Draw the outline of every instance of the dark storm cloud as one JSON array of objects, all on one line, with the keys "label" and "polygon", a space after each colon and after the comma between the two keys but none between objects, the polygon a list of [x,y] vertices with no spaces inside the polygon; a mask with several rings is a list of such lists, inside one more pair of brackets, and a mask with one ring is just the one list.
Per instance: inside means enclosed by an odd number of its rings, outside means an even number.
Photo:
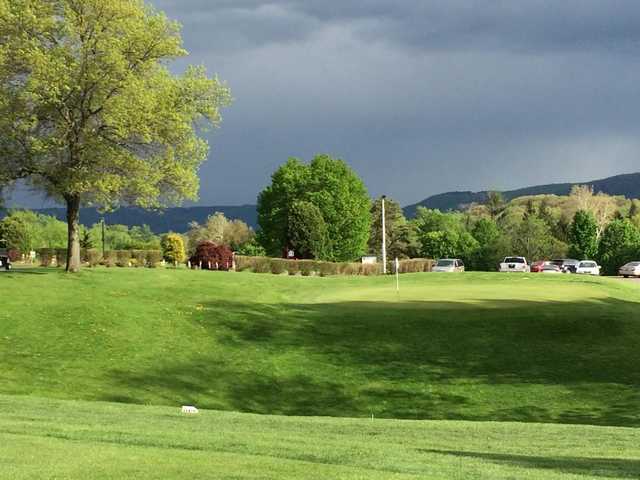
[{"label": "dark storm cloud", "polygon": [[198,26],[215,37],[227,38],[227,42],[213,43],[209,48],[229,49],[228,37],[244,39],[245,45],[263,45],[270,42],[280,42],[303,38],[331,23],[347,25],[369,42],[395,42],[427,51],[442,49],[543,51],[604,49],[630,51],[638,46],[640,38],[640,2],[633,0],[497,0],[493,1],[479,0],[407,0],[399,2],[375,0],[363,1],[248,1],[162,0],[156,3],[158,7],[187,20],[191,26]]},{"label": "dark storm cloud", "polygon": [[372,194],[386,193],[407,204],[434,193],[456,189],[508,188],[555,181],[580,181],[640,169],[640,100],[637,87],[640,76],[640,2],[633,0],[469,0],[341,1],[154,0],[155,6],[183,24],[184,43],[191,56],[172,67],[178,72],[186,63],[202,63],[229,83],[236,101],[224,114],[223,126],[211,136],[212,158],[202,167],[201,204],[252,203],[274,169],[290,155],[308,158],[321,151],[345,158],[363,177]]}]

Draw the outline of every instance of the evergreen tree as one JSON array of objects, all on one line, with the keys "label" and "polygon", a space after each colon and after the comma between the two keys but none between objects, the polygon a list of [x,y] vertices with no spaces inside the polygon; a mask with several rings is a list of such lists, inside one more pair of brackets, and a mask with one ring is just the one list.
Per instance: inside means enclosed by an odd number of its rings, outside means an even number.
[{"label": "evergreen tree", "polygon": [[[390,261],[396,258],[408,258],[415,252],[417,247],[414,229],[405,217],[399,203],[389,198],[385,198],[385,220],[387,260]],[[368,245],[369,253],[375,254],[380,259],[382,255],[382,199],[376,199],[371,208],[371,226]]]},{"label": "evergreen tree", "polygon": [[597,255],[598,247],[598,225],[596,220],[592,213],[584,210],[578,210],[575,215],[569,231],[569,255],[574,258],[581,260],[588,259],[593,259]]}]

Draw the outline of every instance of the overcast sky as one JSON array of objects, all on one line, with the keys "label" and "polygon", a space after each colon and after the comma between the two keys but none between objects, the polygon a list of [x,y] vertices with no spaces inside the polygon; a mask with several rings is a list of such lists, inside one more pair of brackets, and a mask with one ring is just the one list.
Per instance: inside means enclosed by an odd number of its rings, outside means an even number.
[{"label": "overcast sky", "polygon": [[[504,189],[542,183],[587,180],[640,170],[640,0],[399,0],[262,1],[258,0],[153,0],[152,4],[183,24],[184,45],[190,52],[187,63],[202,64],[229,84],[236,102],[224,112],[223,126],[211,135],[211,155],[201,172],[201,205],[253,203],[274,169],[291,155],[307,159],[320,152],[344,158],[363,178],[372,195],[388,194],[405,205],[448,190]],[[186,62],[173,66],[178,72]]]}]

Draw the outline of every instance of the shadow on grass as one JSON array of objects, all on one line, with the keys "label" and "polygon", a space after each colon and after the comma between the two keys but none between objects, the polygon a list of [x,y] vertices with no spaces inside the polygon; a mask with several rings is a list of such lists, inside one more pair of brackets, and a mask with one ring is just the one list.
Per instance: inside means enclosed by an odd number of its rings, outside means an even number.
[{"label": "shadow on grass", "polygon": [[48,271],[33,269],[16,269],[6,270],[0,267],[0,276],[27,275],[47,275]]},{"label": "shadow on grass", "polygon": [[[640,426],[640,307],[637,303],[612,298],[579,302],[486,301],[472,304],[449,302],[352,302],[313,304],[267,304],[223,302],[208,304],[194,319],[214,344],[236,353],[235,360],[204,352],[190,361],[178,364],[164,361],[150,369],[133,373],[113,372],[115,380],[128,390],[127,397],[136,397],[135,392],[152,392],[170,402],[193,401],[204,407],[264,413],[302,415],[365,416],[417,419],[456,419],[574,423]],[[541,402],[526,395],[546,386],[559,387]],[[275,369],[275,359],[284,355],[294,360]],[[511,396],[517,387],[519,398],[505,398],[504,407],[499,396]]]},{"label": "shadow on grass", "polygon": [[499,464],[503,464],[525,468],[556,470],[560,472],[595,477],[622,478],[640,478],[640,460],[630,459],[597,458],[585,457],[545,457],[509,454],[480,452],[473,452],[427,449],[419,449],[420,453],[439,454],[461,458],[477,459]]}]

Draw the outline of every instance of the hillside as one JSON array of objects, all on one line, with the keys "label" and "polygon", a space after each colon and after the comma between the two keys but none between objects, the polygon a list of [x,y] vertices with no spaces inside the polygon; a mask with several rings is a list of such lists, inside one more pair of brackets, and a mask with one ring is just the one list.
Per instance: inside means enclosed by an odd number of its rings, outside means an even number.
[{"label": "hillside", "polygon": [[[153,211],[130,207],[124,207],[110,213],[103,214],[93,208],[81,208],[80,220],[83,225],[90,226],[99,222],[103,217],[108,224],[116,224],[131,226],[148,225],[154,233],[164,233],[169,231],[184,232],[188,231],[188,224],[193,221],[200,223],[205,222],[208,216],[221,211],[228,219],[240,219],[253,228],[257,226],[257,216],[256,207],[251,205],[238,206],[185,207],[169,208],[163,211]],[[63,221],[67,218],[65,208],[46,208],[33,210],[39,213],[54,216]],[[4,217],[6,212],[0,212],[0,219]]]},{"label": "hillside", "polygon": [[640,477],[640,430],[626,428],[510,423],[443,421],[402,421],[365,418],[349,419],[266,416],[201,410],[198,415],[188,417],[179,413],[179,403],[169,407],[137,406],[98,402],[63,401],[0,395],[0,476],[5,480],[63,479],[68,480],[179,479],[289,480],[294,479],[393,480],[506,480],[511,479],[552,480],[627,479]]},{"label": "hillside", "polygon": [[615,279],[471,273],[461,275],[403,274],[398,295],[392,277],[308,277],[161,269],[96,269],[69,276],[55,269],[30,269],[0,274],[3,302],[0,311],[0,394],[158,405],[194,404],[202,408],[268,414],[449,420],[550,422],[640,427],[640,285]]},{"label": "hillside", "polygon": [[[190,221],[204,222],[208,216],[216,212],[221,212],[231,219],[240,219],[253,228],[257,228],[257,213],[255,205],[241,205],[243,206],[177,207],[158,212],[131,207],[123,207],[111,213],[103,214],[92,208],[82,208],[81,213],[81,222],[85,225],[90,226],[98,222],[104,217],[107,223],[131,226],[147,224],[156,233],[164,233],[169,231],[186,232]],[[640,173],[635,173],[616,176],[589,182],[540,185],[501,192],[507,201],[523,196],[545,194],[568,195],[574,185],[592,185],[596,192],[602,192],[611,195],[620,195],[630,198],[640,198]],[[449,192],[431,196],[420,202],[403,208],[405,214],[409,219],[414,217],[418,206],[438,209],[443,211],[459,209],[472,203],[483,203],[486,199],[488,191],[474,192],[466,191],[464,192]],[[34,210],[40,213],[54,216],[61,220],[67,218],[64,208],[45,208]],[[4,217],[7,211],[0,211],[0,219]]]},{"label": "hillside", "polygon": [[[604,179],[587,182],[551,184],[528,187],[501,192],[505,199],[510,200],[523,196],[547,194],[568,195],[574,185],[587,185],[592,186],[596,192],[601,192],[611,195],[620,195],[629,198],[640,198],[640,173],[634,173],[614,176]],[[456,210],[472,203],[483,203],[487,197],[487,191],[475,192],[467,191],[465,192],[448,192],[429,197],[422,201],[404,208],[405,215],[409,218],[414,217],[419,206],[445,211],[450,210]]]}]

